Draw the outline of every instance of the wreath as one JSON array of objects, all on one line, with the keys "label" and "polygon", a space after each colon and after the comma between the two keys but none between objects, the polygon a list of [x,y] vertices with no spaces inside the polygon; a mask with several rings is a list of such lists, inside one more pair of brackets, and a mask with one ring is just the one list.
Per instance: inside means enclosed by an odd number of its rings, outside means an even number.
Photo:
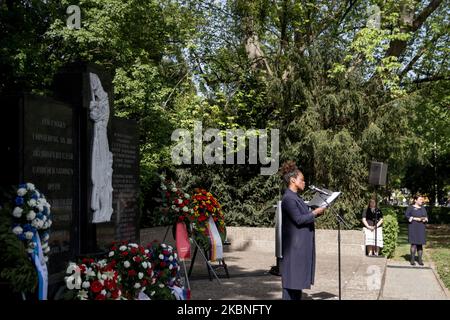
[{"label": "wreath", "polygon": [[161,182],[160,189],[162,193],[163,203],[164,208],[165,206],[165,211],[167,223],[172,225],[178,222],[184,222],[188,224],[190,221],[188,220],[192,217],[193,213],[190,196],[189,194],[184,192],[181,188],[176,185],[174,181],[170,179],[166,179],[164,175],[160,175]]},{"label": "wreath", "polygon": [[169,245],[162,243],[160,243],[155,240],[150,244],[147,247],[149,251],[149,256],[154,266],[154,281],[152,285],[147,287],[146,293],[153,300],[168,300],[183,299],[177,293],[181,291],[184,292],[184,286],[180,274],[180,267],[177,254],[176,249]]},{"label": "wreath", "polygon": [[193,216],[191,219],[195,236],[196,234],[197,241],[201,243],[205,248],[209,248],[209,228],[208,223],[209,217],[212,217],[215,223],[223,243],[226,238],[226,231],[224,217],[220,204],[212,194],[206,190],[201,188],[194,189],[195,193],[192,197],[193,212]]},{"label": "wreath", "polygon": [[68,290],[65,295],[65,299],[88,300],[117,300],[121,298],[122,294],[121,288],[119,284],[119,275],[112,263],[107,263],[106,259],[96,261],[93,259],[85,258],[78,264],[71,262],[67,268],[65,280],[66,284]]},{"label": "wreath", "polygon": [[48,256],[50,249],[48,242],[49,240],[49,230],[52,224],[50,210],[50,206],[44,195],[38,191],[32,183],[20,184],[17,190],[17,195],[15,199],[15,206],[12,212],[13,219],[12,232],[21,240],[26,244],[27,252],[31,254],[38,245],[37,240],[39,237],[45,263],[48,263]]}]

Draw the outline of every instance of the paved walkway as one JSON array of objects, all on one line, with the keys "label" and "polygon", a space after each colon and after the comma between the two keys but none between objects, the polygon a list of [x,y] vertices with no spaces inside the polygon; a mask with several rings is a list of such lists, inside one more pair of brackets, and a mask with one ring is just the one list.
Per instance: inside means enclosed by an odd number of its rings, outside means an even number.
[{"label": "paved walkway", "polygon": [[[236,251],[232,252],[225,252],[224,256],[230,273],[230,278],[226,278],[223,269],[217,270],[220,280],[220,284],[215,278],[212,282],[208,279],[206,266],[203,259],[197,258],[190,280],[191,290],[191,296],[193,300],[226,300],[230,299],[241,300],[259,300],[281,299],[281,277],[269,274],[270,267],[275,264],[275,259],[270,253],[259,251]],[[361,299],[376,300],[380,294],[383,272],[387,260],[383,258],[375,258],[348,256],[341,256],[341,298],[346,300],[353,299]],[[304,290],[304,299],[337,300],[339,296],[338,267],[337,255],[322,255],[318,254],[317,261],[315,285],[309,290]]]},{"label": "paved walkway", "polygon": [[[217,270],[220,278],[220,284],[217,280],[209,281],[205,260],[198,254],[190,279],[191,289],[191,299],[196,300],[219,299],[254,300],[260,300],[281,299],[281,278],[270,274],[269,270],[276,262],[274,255],[274,248],[275,242],[273,229],[267,228],[230,227],[226,229],[233,246],[225,248],[224,257],[229,269],[230,278],[225,278],[223,269]],[[431,264],[427,263],[424,267],[416,266],[410,266],[407,261],[397,262],[380,257],[368,257],[364,256],[363,236],[361,231],[342,231],[341,282],[341,299],[346,300],[437,299],[449,299],[450,295],[441,283]],[[310,290],[304,290],[304,298],[316,300],[335,300],[339,298],[338,265],[338,257],[336,251],[337,238],[335,230],[316,230],[316,274],[315,283]],[[141,231],[141,238],[144,243],[156,239],[163,239],[168,228],[155,228]],[[170,236],[163,241],[174,244]],[[189,268],[189,260],[185,267]]]},{"label": "paved walkway", "polygon": [[446,289],[438,278],[435,271],[429,263],[427,263],[423,266],[412,266],[406,261],[402,262],[394,261],[390,261],[387,265],[385,273],[384,284],[383,288],[381,292],[380,299],[387,300],[445,300],[449,299],[449,297]]},{"label": "paved walkway", "polygon": [[[377,258],[350,256],[341,256],[341,299],[346,300],[412,300],[416,299],[433,300],[449,299],[447,290],[443,288],[434,271],[429,265],[412,267],[406,262],[393,262],[381,257]],[[269,252],[253,251],[241,251],[225,252],[224,256],[230,273],[230,278],[226,278],[223,269],[217,269],[220,284],[214,277],[213,281],[209,281],[205,261],[198,256],[190,279],[191,291],[191,299],[196,300],[281,300],[281,278],[270,274],[270,267],[275,264],[275,259]],[[304,300],[337,300],[339,295],[337,255],[327,254],[318,254],[317,261],[315,285],[309,290],[304,290]]]}]

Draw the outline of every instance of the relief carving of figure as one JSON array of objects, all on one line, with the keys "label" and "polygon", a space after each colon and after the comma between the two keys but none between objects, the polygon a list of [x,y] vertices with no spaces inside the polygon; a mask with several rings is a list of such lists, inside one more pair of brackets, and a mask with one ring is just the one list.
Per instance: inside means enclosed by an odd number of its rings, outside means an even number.
[{"label": "relief carving of figure", "polygon": [[92,223],[98,223],[110,221],[113,210],[112,203],[112,170],[113,156],[109,149],[107,133],[107,127],[110,113],[109,106],[108,95],[104,90],[98,76],[94,73],[90,73],[90,84],[92,96],[90,103],[90,117],[94,122],[94,128],[92,154],[91,169],[92,190],[91,199],[91,207],[94,212]]}]

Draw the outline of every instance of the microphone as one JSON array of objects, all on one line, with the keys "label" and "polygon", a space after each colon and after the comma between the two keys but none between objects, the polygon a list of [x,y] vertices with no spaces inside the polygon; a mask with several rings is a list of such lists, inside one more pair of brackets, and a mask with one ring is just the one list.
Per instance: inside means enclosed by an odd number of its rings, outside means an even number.
[{"label": "microphone", "polygon": [[330,196],[330,193],[327,192],[321,189],[314,186],[315,185],[310,185],[308,188],[312,190],[328,196]]}]

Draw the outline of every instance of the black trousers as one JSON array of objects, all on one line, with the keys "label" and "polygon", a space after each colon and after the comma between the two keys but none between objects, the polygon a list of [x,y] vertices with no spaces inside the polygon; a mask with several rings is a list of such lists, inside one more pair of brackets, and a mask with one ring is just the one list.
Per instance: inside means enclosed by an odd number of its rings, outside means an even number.
[{"label": "black trousers", "polygon": [[301,300],[302,296],[302,290],[298,290],[294,289],[283,288],[282,297],[283,300]]}]

